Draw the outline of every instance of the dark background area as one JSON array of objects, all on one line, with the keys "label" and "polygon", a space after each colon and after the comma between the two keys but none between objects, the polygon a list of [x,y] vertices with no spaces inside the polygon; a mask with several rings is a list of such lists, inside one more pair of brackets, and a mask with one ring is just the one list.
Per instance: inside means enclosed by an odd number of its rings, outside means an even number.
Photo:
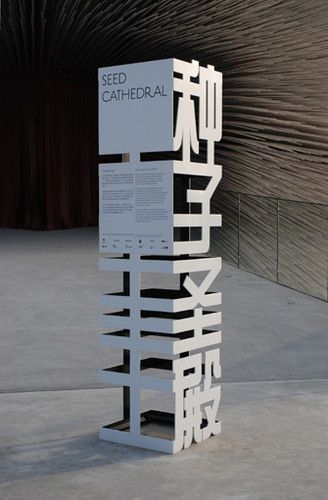
[{"label": "dark background area", "polygon": [[56,78],[55,76],[35,75],[16,80],[6,80],[1,87],[1,112],[0,133],[2,138],[1,199],[1,225],[5,227],[14,227],[36,229],[53,229],[68,228],[96,224],[97,218],[97,96],[92,86]]},{"label": "dark background area", "polygon": [[0,188],[0,226],[36,229],[57,229],[97,224],[97,67],[171,57],[214,64],[224,77],[223,138],[217,148],[217,162],[223,165],[224,178],[213,202],[223,214],[224,227],[215,241],[213,249],[234,265],[327,300],[328,197],[327,148],[328,6],[326,0],[252,0],[111,1],[99,0],[2,0],[0,47],[0,127],[1,149]]}]

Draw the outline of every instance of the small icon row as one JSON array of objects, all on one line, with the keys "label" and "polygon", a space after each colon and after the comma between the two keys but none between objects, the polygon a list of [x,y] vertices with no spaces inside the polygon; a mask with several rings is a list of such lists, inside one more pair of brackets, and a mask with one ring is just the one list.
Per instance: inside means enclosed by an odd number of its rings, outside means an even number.
[{"label": "small icon row", "polygon": [[101,238],[102,246],[103,249],[114,249],[120,251],[123,249],[129,250],[135,247],[137,247],[146,251],[153,250],[169,250],[168,240],[144,239],[140,238],[135,240],[129,238],[129,239],[112,238],[108,236]]}]

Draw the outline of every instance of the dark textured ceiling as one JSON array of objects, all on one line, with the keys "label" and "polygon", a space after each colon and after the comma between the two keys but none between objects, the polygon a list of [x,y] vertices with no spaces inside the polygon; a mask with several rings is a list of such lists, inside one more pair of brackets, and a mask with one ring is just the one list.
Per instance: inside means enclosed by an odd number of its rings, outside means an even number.
[{"label": "dark textured ceiling", "polygon": [[226,189],[276,197],[328,203],[327,149],[328,67],[328,4],[326,0],[180,0],[128,0],[124,1],[86,0],[2,0],[0,63],[0,73],[3,77],[42,72],[95,80],[96,69],[100,66],[171,57],[199,59],[203,63],[213,63],[224,75],[224,136],[218,152],[226,173],[223,185]]}]

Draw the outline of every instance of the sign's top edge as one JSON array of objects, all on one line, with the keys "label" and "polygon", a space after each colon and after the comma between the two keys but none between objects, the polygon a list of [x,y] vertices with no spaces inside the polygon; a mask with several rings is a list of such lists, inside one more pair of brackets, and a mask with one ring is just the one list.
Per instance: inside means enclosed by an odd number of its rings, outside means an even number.
[{"label": "sign's top edge", "polygon": [[164,59],[160,59],[143,61],[134,63],[130,63],[113,65],[99,67],[98,70],[99,71],[110,68],[113,68],[125,66],[134,66],[142,64],[160,62],[164,62],[171,61],[172,63],[177,60],[179,59],[175,58],[166,58]]},{"label": "sign's top edge", "polygon": [[[114,165],[120,165],[123,167],[131,167],[131,165],[139,165],[143,167],[148,167],[146,166],[152,167],[155,162],[157,166],[172,166],[175,162],[174,160],[170,159],[166,160],[146,160],[148,161],[135,160],[128,162],[116,162],[102,163],[98,163],[98,167],[110,167]],[[116,153],[119,154],[121,153]]]}]

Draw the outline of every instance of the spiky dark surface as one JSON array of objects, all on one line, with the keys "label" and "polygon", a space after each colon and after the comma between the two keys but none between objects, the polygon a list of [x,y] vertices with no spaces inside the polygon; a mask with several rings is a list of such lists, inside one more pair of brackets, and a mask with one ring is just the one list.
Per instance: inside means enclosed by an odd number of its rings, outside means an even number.
[{"label": "spiky dark surface", "polygon": [[328,3],[324,0],[157,0],[2,0],[2,19],[0,61],[0,71],[3,76],[43,71],[95,80],[97,67],[173,56],[188,59],[195,58],[204,63],[210,62],[224,73],[224,138],[217,152],[225,170],[224,189],[296,200],[328,203],[327,149],[328,73]]}]

